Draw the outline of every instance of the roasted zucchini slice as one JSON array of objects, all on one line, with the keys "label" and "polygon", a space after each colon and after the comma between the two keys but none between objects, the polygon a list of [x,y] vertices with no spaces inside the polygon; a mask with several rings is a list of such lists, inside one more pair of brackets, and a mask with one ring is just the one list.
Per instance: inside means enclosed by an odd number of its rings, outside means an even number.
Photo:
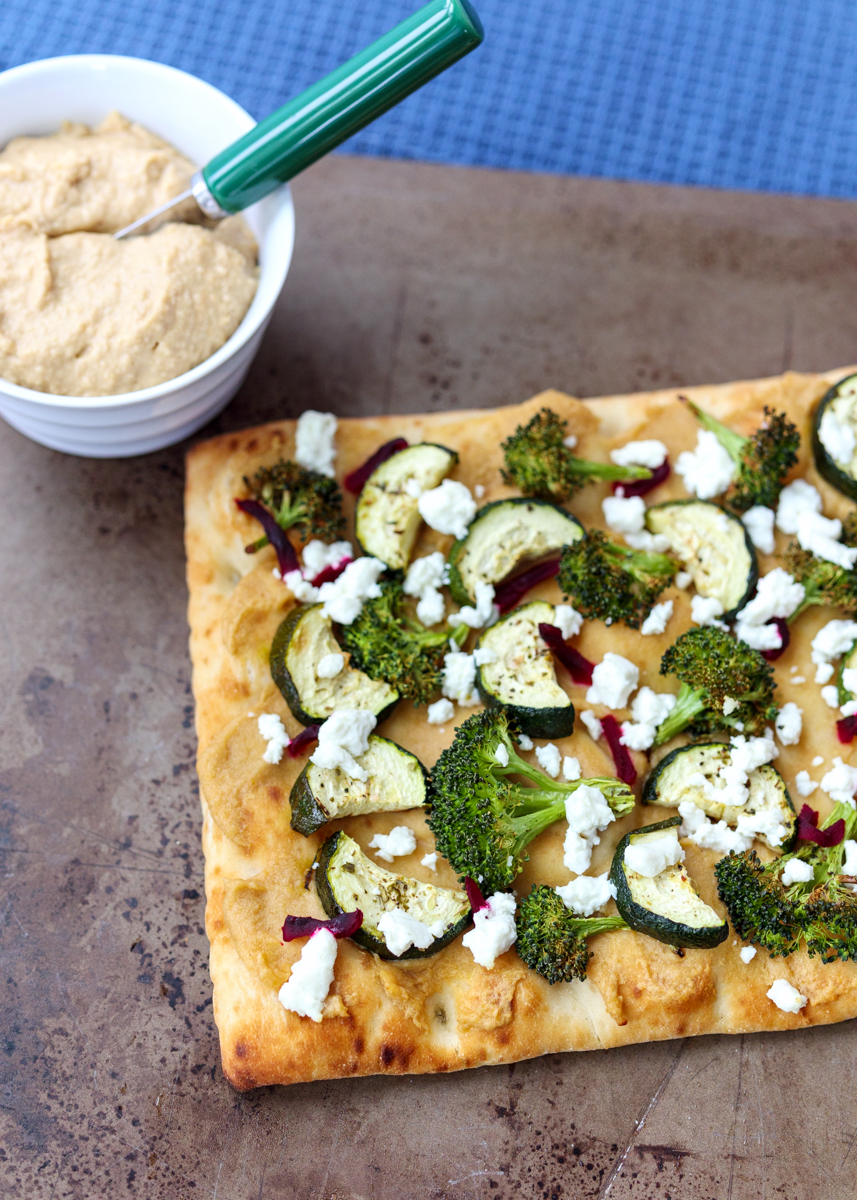
[{"label": "roasted zucchini slice", "polygon": [[421,521],[417,503],[421,492],[437,487],[458,459],[457,453],[445,447],[430,443],[421,443],[404,449],[393,455],[375,470],[364,485],[357,502],[355,517],[356,538],[365,553],[377,558],[393,570],[403,570],[407,567]]},{"label": "roasted zucchini slice", "polygon": [[[820,402],[814,416],[812,434],[812,447],[816,468],[821,476],[835,488],[852,500],[857,500],[857,374],[851,374],[829,389]],[[843,457],[835,457],[825,445],[822,434],[830,445],[832,440],[827,430],[822,427],[831,421],[831,417],[854,436],[854,449]]]},{"label": "roasted zucchini slice", "polygon": [[646,515],[646,525],[651,532],[666,537],[673,552],[692,576],[698,595],[717,598],[724,607],[724,619],[730,619],[749,600],[758,578],[757,556],[747,531],[739,519],[715,503],[697,500],[667,501],[649,508]]},{"label": "roasted zucchini slice", "polygon": [[610,879],[616,888],[616,904],[620,914],[632,929],[673,946],[689,948],[714,948],[728,936],[728,924],[700,898],[683,863],[668,867],[652,877],[640,874],[624,864],[627,848],[671,836],[681,823],[680,816],[627,833],[619,843],[612,862]]},{"label": "roasted zucchini slice", "polygon": [[519,607],[485,631],[477,641],[477,649],[494,651],[497,660],[477,667],[476,683],[480,696],[487,707],[502,707],[516,720],[521,732],[531,737],[556,738],[568,736],[573,732],[575,710],[570,698],[557,681],[552,654],[540,637],[538,627],[540,623],[555,624],[555,609],[545,601],[533,601]]},{"label": "roasted zucchini slice", "polygon": [[714,821],[723,820],[734,829],[741,814],[771,813],[789,831],[781,844],[775,846],[762,836],[758,839],[773,849],[784,851],[792,847],[796,835],[796,814],[784,780],[777,770],[768,763],[751,771],[748,780],[749,797],[745,805],[738,807],[723,805],[707,798],[701,785],[687,782],[694,775],[700,773],[714,784],[719,769],[730,762],[730,747],[723,743],[698,743],[681,747],[666,755],[648,777],[643,791],[643,803],[674,808],[684,801],[691,801]]},{"label": "roasted zucchini slice", "polygon": [[297,720],[307,725],[324,721],[335,711],[343,709],[358,709],[376,714],[379,723],[391,712],[400,696],[389,684],[373,680],[347,663],[335,678],[319,678],[316,668],[323,657],[342,651],[333,635],[331,619],[323,614],[322,604],[299,606],[288,615],[277,630],[270,650],[270,667],[272,677]]},{"label": "roasted zucchini slice", "polygon": [[356,759],[369,776],[365,783],[348,775],[339,768],[321,768],[310,761],[295,781],[290,796],[292,829],[308,837],[329,821],[349,816],[380,812],[401,811],[423,806],[426,801],[427,772],[417,757],[390,740],[373,734],[369,739],[368,750]]},{"label": "roasted zucchini slice", "polygon": [[839,704],[843,705],[853,700],[857,699],[857,695],[849,690],[845,685],[843,680],[844,672],[847,668],[857,668],[857,643],[855,643],[843,657],[840,662],[836,678],[839,696]]},{"label": "roasted zucchini slice", "polygon": [[476,599],[476,584],[482,581],[494,585],[521,572],[583,536],[584,530],[580,522],[562,508],[549,502],[523,497],[491,502],[476,513],[465,538],[456,540],[449,553],[449,578],[451,594],[458,604],[470,604]]},{"label": "roasted zucchini slice", "polygon": [[[382,868],[366,856],[355,841],[342,831],[337,831],[323,845],[316,874],[316,886],[323,908],[329,917],[359,908],[363,914],[363,926],[352,938],[358,945],[385,959],[405,960],[426,958],[436,953],[463,932],[472,921],[471,907],[465,893],[397,875]],[[397,907],[431,928],[442,929],[426,949],[414,947],[397,956],[390,952],[378,924],[385,912]]]}]

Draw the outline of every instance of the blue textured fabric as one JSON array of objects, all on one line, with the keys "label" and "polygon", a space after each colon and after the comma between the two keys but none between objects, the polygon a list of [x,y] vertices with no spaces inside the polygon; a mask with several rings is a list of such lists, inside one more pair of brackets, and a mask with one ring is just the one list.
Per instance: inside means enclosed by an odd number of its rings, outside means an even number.
[{"label": "blue textured fabric", "polygon": [[[351,141],[351,152],[587,175],[852,197],[857,193],[857,9],[853,0],[474,0],[487,28],[483,47]],[[0,7],[0,68],[61,53],[118,52],[165,61],[210,80],[260,118],[327,72],[418,7],[418,0],[206,0],[2,0]]]}]

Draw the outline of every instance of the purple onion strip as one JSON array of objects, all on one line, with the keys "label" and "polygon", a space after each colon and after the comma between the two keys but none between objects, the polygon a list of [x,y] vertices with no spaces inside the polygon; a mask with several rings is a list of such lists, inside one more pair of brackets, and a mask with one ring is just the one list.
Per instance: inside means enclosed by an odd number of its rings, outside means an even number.
[{"label": "purple onion strip", "polygon": [[321,929],[327,929],[337,939],[351,936],[363,925],[363,913],[358,909],[352,912],[340,914],[330,919],[318,919],[310,917],[287,916],[282,929],[282,938],[286,943],[299,938],[309,937]]},{"label": "purple onion strip", "polygon": [[671,472],[668,457],[659,467],[653,469],[650,477],[645,479],[616,481],[612,484],[612,489],[615,494],[625,497],[644,496],[667,480]]},{"label": "purple onion strip", "polygon": [[533,586],[557,575],[559,571],[560,561],[558,557],[538,564],[521,574],[498,585],[495,591],[494,600],[502,614],[514,607],[525,593]]},{"label": "purple onion strip", "polygon": [[297,554],[288,537],[286,531],[281,528],[273,515],[258,501],[250,499],[236,499],[236,504],[240,510],[252,517],[260,523],[269,541],[275,550],[281,575],[285,576],[288,573],[299,568]]},{"label": "purple onion strip", "polygon": [[344,486],[351,494],[358,495],[373,472],[384,462],[398,452],[408,447],[409,443],[404,437],[398,437],[384,444],[360,466],[345,476],[344,481]]},{"label": "purple onion strip", "polygon": [[562,665],[566,667],[575,683],[588,685],[592,683],[594,665],[575,649],[566,643],[559,628],[546,623],[539,623],[539,634],[548,646],[552,653]]},{"label": "purple onion strip", "polygon": [[618,777],[629,786],[635,783],[637,778],[637,772],[628,749],[621,741],[621,728],[616,718],[612,714],[608,714],[601,719],[603,733],[612,754]]}]

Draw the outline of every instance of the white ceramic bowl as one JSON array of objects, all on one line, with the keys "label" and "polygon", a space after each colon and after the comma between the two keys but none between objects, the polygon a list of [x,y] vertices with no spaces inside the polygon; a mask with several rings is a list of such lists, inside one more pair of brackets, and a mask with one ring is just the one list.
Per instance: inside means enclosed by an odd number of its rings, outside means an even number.
[{"label": "white ceramic bowl", "polygon": [[[235,333],[215,354],[193,369],[159,386],[108,397],[67,397],[38,392],[0,379],[0,414],[16,429],[46,446],[73,454],[94,457],[123,457],[150,452],[184,439],[216,415],[234,395],[247,373],[284,282],[290,263],[294,237],[294,215],[290,190],[284,186],[243,213],[260,247],[260,282],[251,306]],[[224,93],[195,77],[174,68],[146,60],[112,55],[79,55],[42,60],[0,73],[0,148],[13,136],[54,132],[65,119],[94,125],[115,109],[169,141],[199,166],[256,124],[251,116]]]}]

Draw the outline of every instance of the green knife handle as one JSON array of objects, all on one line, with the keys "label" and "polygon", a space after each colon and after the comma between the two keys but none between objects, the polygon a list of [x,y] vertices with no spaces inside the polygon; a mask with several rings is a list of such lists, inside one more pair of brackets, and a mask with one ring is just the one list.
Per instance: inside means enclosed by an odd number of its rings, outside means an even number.
[{"label": "green knife handle", "polygon": [[276,111],[211,160],[202,170],[202,179],[219,207],[227,212],[237,212],[254,203],[322,157],[481,43],[484,35],[481,21],[468,0],[433,0],[363,51]]}]

